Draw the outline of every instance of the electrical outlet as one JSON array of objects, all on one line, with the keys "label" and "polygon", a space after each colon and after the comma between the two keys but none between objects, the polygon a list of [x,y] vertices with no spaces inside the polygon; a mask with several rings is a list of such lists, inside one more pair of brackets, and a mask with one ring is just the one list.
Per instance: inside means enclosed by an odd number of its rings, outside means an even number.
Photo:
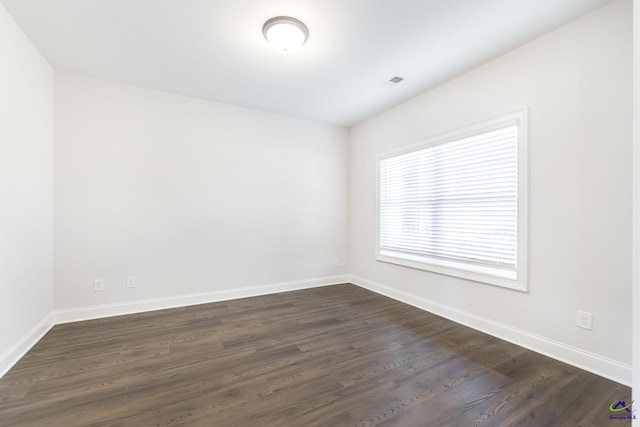
[{"label": "electrical outlet", "polygon": [[127,276],[126,281],[126,287],[129,288],[135,288],[136,286],[136,277],[134,276]]},{"label": "electrical outlet", "polygon": [[100,292],[104,291],[105,283],[104,279],[95,279],[93,283],[93,288],[94,292]]},{"label": "electrical outlet", "polygon": [[577,317],[576,326],[587,330],[592,330],[592,313],[582,311],[578,310],[577,313]]},{"label": "electrical outlet", "polygon": [[340,258],[336,257],[334,260],[334,265],[335,267],[339,267],[341,263],[341,262]]}]

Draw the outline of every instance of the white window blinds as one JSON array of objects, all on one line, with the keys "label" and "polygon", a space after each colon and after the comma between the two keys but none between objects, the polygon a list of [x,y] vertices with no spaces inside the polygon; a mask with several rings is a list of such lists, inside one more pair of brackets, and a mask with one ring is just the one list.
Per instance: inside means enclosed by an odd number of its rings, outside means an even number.
[{"label": "white window blinds", "polygon": [[518,124],[512,122],[499,128],[394,156],[382,158],[379,165],[379,249],[381,255],[396,257],[476,271],[509,279],[516,279],[518,257]]}]

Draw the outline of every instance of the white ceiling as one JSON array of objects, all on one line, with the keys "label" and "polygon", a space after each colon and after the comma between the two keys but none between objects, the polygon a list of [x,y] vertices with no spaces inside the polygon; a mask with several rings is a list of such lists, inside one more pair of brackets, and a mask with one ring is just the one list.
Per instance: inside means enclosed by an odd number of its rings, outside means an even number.
[{"label": "white ceiling", "polygon": [[[5,7],[54,68],[139,86],[269,112],[349,127],[439,84],[609,2],[611,0],[0,0]],[[293,16],[305,22],[311,32],[308,42],[297,55],[282,55],[271,49],[262,36],[262,25],[267,19],[280,15]],[[387,81],[397,75],[406,79],[395,86]]]}]

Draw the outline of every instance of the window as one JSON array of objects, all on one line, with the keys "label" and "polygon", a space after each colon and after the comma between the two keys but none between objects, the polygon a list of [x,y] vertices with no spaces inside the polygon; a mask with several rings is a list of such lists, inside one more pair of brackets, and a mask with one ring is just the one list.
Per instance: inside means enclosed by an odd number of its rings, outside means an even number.
[{"label": "window", "polygon": [[527,199],[526,171],[526,109],[433,138],[378,155],[378,260],[520,290],[527,290],[526,241],[527,219],[525,203]]}]

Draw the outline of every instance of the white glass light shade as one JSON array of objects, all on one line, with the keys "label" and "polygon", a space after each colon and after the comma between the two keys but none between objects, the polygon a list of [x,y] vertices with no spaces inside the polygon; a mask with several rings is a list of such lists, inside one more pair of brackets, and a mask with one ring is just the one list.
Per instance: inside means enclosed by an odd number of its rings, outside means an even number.
[{"label": "white glass light shade", "polygon": [[273,48],[282,53],[289,54],[297,52],[307,40],[309,35],[307,27],[300,21],[291,17],[280,16],[271,19],[266,22],[263,27],[263,34]]}]

